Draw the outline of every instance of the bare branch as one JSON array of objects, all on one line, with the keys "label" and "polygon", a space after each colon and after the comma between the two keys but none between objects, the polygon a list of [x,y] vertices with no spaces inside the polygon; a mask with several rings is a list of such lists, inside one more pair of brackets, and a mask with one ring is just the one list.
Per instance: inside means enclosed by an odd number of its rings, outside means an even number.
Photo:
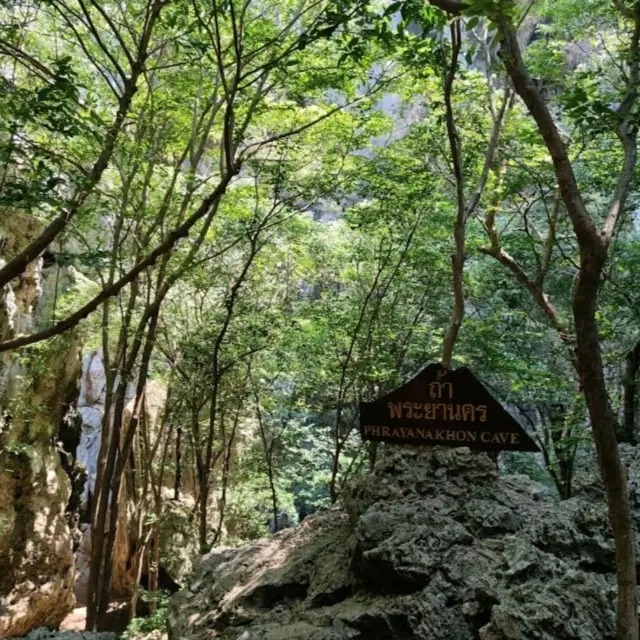
[{"label": "bare branch", "polygon": [[[524,102],[535,121],[551,156],[561,193],[575,232],[581,244],[591,246],[599,242],[599,236],[585,206],[564,143],[556,125],[543,99],[533,82],[528,70],[523,61],[515,30],[510,18],[503,9],[499,14],[497,20],[498,28],[501,35],[501,46],[500,55],[517,92]],[[501,4],[504,8],[505,0],[501,0]]]},{"label": "bare branch", "polygon": [[609,211],[603,225],[602,233],[603,241],[608,245],[611,241],[612,237],[628,196],[632,180],[634,176],[637,159],[637,125],[634,121],[633,107],[637,101],[640,76],[640,9],[633,10],[634,27],[630,47],[630,67],[627,92],[618,110],[619,123],[615,131],[623,147],[624,155],[622,167],[619,175]]},{"label": "bare branch", "polygon": [[112,32],[118,41],[122,50],[131,66],[135,65],[135,61],[129,50],[127,45],[115,24],[107,12],[102,6],[101,2],[96,0],[90,0],[91,4],[100,14],[108,24]]},{"label": "bare branch", "polygon": [[502,264],[513,274],[515,278],[530,294],[548,319],[562,341],[568,348],[570,355],[571,361],[576,371],[579,371],[575,349],[575,341],[571,333],[562,320],[557,310],[550,300],[547,294],[540,285],[528,276],[524,270],[512,255],[501,248],[490,247],[492,248],[480,248],[481,252],[494,258]]},{"label": "bare branch", "polygon": [[456,20],[450,26],[452,49],[450,65],[445,73],[444,86],[445,119],[452,161],[456,192],[456,219],[454,227],[455,248],[452,259],[454,305],[448,329],[443,342],[442,366],[446,368],[450,367],[455,344],[464,315],[464,298],[463,277],[465,244],[466,211],[464,187],[464,178],[462,168],[461,143],[454,116],[452,104],[452,97],[453,85],[458,66],[458,59],[461,47],[461,34],[460,21]]},{"label": "bare branch", "polygon": [[484,160],[483,169],[478,184],[465,209],[465,219],[468,219],[473,213],[483,193],[493,162],[499,139],[504,118],[506,114],[513,104],[513,94],[509,88],[506,88],[503,102],[495,120]]},{"label": "bare branch", "polygon": [[556,240],[556,225],[560,207],[560,201],[559,194],[555,193],[553,200],[553,204],[552,211],[548,219],[548,229],[547,238],[545,244],[545,251],[540,266],[538,276],[536,280],[540,288],[543,284],[548,272]]}]

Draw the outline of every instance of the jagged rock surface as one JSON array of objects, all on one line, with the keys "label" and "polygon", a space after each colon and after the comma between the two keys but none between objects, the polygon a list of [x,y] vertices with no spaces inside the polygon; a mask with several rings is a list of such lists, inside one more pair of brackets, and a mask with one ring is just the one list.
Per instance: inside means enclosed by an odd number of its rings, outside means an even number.
[{"label": "jagged rock surface", "polygon": [[[202,558],[191,576],[187,588],[174,597],[170,615],[170,639],[279,640],[413,639],[436,640],[603,640],[615,638],[615,601],[614,559],[605,506],[601,501],[577,497],[562,503],[553,502],[526,476],[499,477],[494,463],[485,455],[464,450],[391,449],[374,474],[359,481],[344,498],[344,506],[305,519],[298,527],[238,549],[217,549]],[[638,466],[634,449],[622,452],[629,465]],[[639,512],[636,495],[633,491],[634,508]]]}]

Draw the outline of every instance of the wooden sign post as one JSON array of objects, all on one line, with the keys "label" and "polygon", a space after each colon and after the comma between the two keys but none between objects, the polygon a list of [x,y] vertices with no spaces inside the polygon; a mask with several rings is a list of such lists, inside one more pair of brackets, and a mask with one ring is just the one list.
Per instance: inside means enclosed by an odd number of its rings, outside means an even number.
[{"label": "wooden sign post", "polygon": [[375,401],[360,404],[360,431],[364,440],[402,444],[435,445],[457,447],[465,446],[473,449],[523,451],[538,452],[539,448],[516,421],[485,388],[465,366],[456,370],[447,370],[439,364],[431,364],[406,384]]}]

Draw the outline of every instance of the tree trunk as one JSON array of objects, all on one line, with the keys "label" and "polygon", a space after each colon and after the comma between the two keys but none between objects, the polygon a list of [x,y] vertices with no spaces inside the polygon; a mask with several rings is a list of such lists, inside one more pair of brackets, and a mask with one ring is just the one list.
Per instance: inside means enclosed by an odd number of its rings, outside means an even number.
[{"label": "tree trunk", "polygon": [[[160,554],[160,542],[159,525],[157,521],[153,525],[152,549],[151,560],[148,567],[148,590],[153,593],[157,594],[159,587],[159,582],[158,578],[159,574]],[[153,614],[157,611],[158,603],[158,599],[157,596],[150,599],[150,613]],[[156,506],[157,512],[160,510],[160,506]]]},{"label": "tree trunk", "polygon": [[329,495],[331,504],[335,504],[338,498],[337,482],[337,478],[339,470],[339,461],[341,452],[341,448],[338,443],[332,457],[331,475],[329,483]]},{"label": "tree trunk", "polygon": [[555,465],[550,470],[562,501],[571,498],[571,479],[573,471],[574,453],[575,447],[572,441],[572,424],[567,425],[567,411],[565,405],[549,405],[541,408],[540,414],[543,419],[543,425],[547,432],[552,445],[555,459],[548,461],[548,465]]},{"label": "tree trunk", "polygon": [[130,600],[129,617],[129,621],[133,620],[136,616],[140,592],[140,584],[142,576],[144,564],[144,557],[146,553],[148,541],[148,535],[144,540],[140,540],[141,545],[135,552],[133,564],[134,566],[134,574],[135,578],[132,592]]},{"label": "tree trunk", "polygon": [[634,346],[625,357],[625,369],[623,379],[623,420],[618,431],[617,436],[618,441],[633,444],[637,444],[636,423],[637,397],[638,381],[638,372],[640,368],[640,340],[638,340]]},{"label": "tree trunk", "polygon": [[109,500],[112,489],[112,481],[116,463],[116,457],[119,444],[122,419],[125,404],[126,388],[126,381],[128,377],[128,369],[122,369],[121,378],[116,394],[113,416],[105,415],[102,429],[109,430],[106,455],[103,469],[96,479],[95,496],[93,504],[93,509],[91,531],[91,561],[88,587],[86,631],[97,631],[99,624],[100,597],[103,590],[102,582],[105,571],[105,546],[107,517],[109,513]]},{"label": "tree trunk", "polygon": [[369,465],[369,472],[372,473],[374,469],[376,463],[378,451],[378,447],[379,443],[377,442],[371,442],[368,449]]},{"label": "tree trunk", "polygon": [[209,494],[209,478],[207,473],[201,474],[200,483],[199,519],[199,542],[200,554],[204,555],[209,551],[207,531],[208,504]]},{"label": "tree trunk", "polygon": [[605,383],[596,318],[597,294],[601,271],[607,251],[594,248],[590,254],[583,251],[581,266],[573,302],[573,309],[577,339],[577,355],[579,360],[582,386],[591,422],[603,483],[605,488],[616,553],[618,596],[617,640],[638,640],[638,619],[636,589],[636,557],[630,505],[627,486],[627,473],[620,457],[615,434],[615,417],[609,403]]},{"label": "tree trunk", "polygon": [[271,438],[267,438],[267,433],[260,404],[259,394],[256,390],[254,393],[256,409],[256,413],[262,442],[269,485],[270,489],[274,522],[273,532],[277,533],[279,529],[278,522],[278,508],[277,495],[275,483],[273,463],[273,456],[275,444],[275,436],[271,432]]},{"label": "tree trunk", "polygon": [[180,493],[182,474],[182,426],[178,424],[176,431],[175,456],[176,467],[175,469],[174,492],[174,500],[178,501],[180,498]]},{"label": "tree trunk", "polygon": [[465,302],[464,287],[465,242],[467,217],[466,211],[464,181],[461,152],[461,143],[455,120],[452,103],[453,84],[458,66],[458,60],[461,44],[460,22],[456,21],[450,25],[452,48],[450,66],[445,73],[444,86],[444,99],[446,110],[445,119],[456,189],[456,216],[454,231],[455,250],[451,257],[452,261],[452,285],[454,297],[454,304],[448,329],[443,342],[442,366],[447,370],[451,367],[453,352],[464,317],[464,306]]},{"label": "tree trunk", "polygon": [[273,461],[273,455],[274,441],[272,440],[268,449],[267,460],[267,465],[268,479],[270,488],[274,521],[273,533],[277,533],[279,530],[278,515],[278,506],[277,495],[274,476]]},{"label": "tree trunk", "polygon": [[271,494],[273,515],[274,519],[273,533],[277,533],[279,530],[278,514],[278,510],[277,495],[273,479],[273,475],[271,472],[269,475],[269,481]]},{"label": "tree trunk", "polygon": [[[102,506],[104,521],[108,510],[109,516],[109,525],[107,533],[102,535],[107,544],[99,549],[101,557],[96,569],[102,573],[92,586],[98,588],[93,595],[93,604],[95,611],[92,617],[93,625],[99,624],[108,607],[110,594],[113,555],[117,533],[120,499],[122,488],[122,479],[125,473],[138,423],[140,411],[145,411],[144,400],[144,390],[149,365],[155,344],[158,319],[159,307],[155,306],[149,320],[149,324],[139,369],[135,396],[137,400],[122,442],[120,436],[126,391],[126,381],[129,376],[123,376],[123,386],[125,390],[121,395],[122,406],[116,408],[117,413],[114,417],[118,429],[114,428],[111,436],[113,451],[111,472],[103,480],[111,489],[111,505],[108,505],[108,488],[105,492],[105,502]],[[143,336],[144,322],[139,327],[127,365],[127,370],[132,371]],[[89,624],[89,615],[87,615],[87,627]],[[92,563],[91,572],[95,569]],[[92,549],[92,554],[97,550]]]}]

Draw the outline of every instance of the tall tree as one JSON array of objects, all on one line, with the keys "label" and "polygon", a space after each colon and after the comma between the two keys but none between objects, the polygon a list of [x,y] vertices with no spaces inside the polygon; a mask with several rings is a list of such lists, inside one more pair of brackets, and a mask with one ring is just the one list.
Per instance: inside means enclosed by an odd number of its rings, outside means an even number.
[{"label": "tall tree", "polygon": [[[611,113],[610,129],[618,138],[622,151],[621,165],[608,210],[595,222],[588,209],[563,137],[548,105],[536,85],[523,58],[517,34],[518,5],[510,0],[500,0],[495,3],[480,3],[475,11],[492,19],[499,37],[500,56],[515,90],[526,106],[551,156],[559,190],[574,231],[580,254],[580,265],[573,296],[573,314],[576,331],[576,355],[581,382],[591,421],[600,468],[606,492],[616,551],[618,594],[618,640],[637,640],[638,632],[635,546],[625,468],[620,458],[616,438],[616,421],[607,394],[597,320],[598,292],[614,234],[624,212],[635,170],[637,150],[637,128],[634,117],[637,100],[640,65],[639,45],[640,37],[640,9],[635,4],[615,3],[619,22],[629,34],[629,44],[619,103]],[[468,5],[452,0],[431,0],[432,4],[456,16],[475,9],[473,2]]]}]

